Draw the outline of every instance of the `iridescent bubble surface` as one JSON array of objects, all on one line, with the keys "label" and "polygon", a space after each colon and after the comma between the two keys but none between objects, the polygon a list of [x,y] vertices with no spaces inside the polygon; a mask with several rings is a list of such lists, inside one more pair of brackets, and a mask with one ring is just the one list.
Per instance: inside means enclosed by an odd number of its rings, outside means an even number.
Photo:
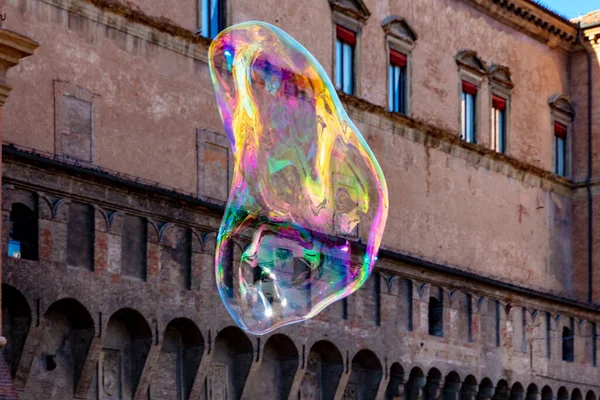
[{"label": "iridescent bubble surface", "polygon": [[[224,304],[238,325],[250,333],[265,334],[281,326],[309,319],[334,302],[353,293],[365,282],[373,268],[380,245],[388,211],[388,197],[385,179],[378,163],[363,137],[347,115],[328,76],[313,56],[299,43],[279,28],[262,22],[248,22],[227,28],[214,39],[209,51],[210,69],[219,109],[235,158],[232,186],[218,236],[215,263],[217,286]],[[357,234],[366,244],[357,245]]]}]

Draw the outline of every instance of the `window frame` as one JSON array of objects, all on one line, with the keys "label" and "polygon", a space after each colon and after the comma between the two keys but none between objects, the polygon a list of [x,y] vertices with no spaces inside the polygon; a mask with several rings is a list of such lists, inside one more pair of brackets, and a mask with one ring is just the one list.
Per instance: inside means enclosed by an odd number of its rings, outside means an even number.
[{"label": "window frame", "polygon": [[[228,8],[230,1],[224,0],[197,0],[197,19],[198,17],[197,25],[198,27],[197,34],[208,39],[212,40],[223,30],[227,27],[229,22],[228,17],[230,13]],[[210,4],[214,2],[217,3],[220,15],[218,17],[218,24],[221,25],[217,27],[217,33],[213,36],[209,33],[205,35],[205,20],[209,24],[207,29],[210,31],[211,30],[210,17],[207,21],[204,11],[206,3],[210,8]]]},{"label": "window frame", "polygon": [[[489,80],[490,130],[489,142],[491,150],[504,154],[510,154],[510,133],[511,111],[512,100],[511,93],[514,86],[511,79],[511,74],[509,68],[502,65],[495,64],[490,67],[488,72]],[[504,102],[504,151],[497,151],[495,140],[495,128],[494,124],[495,98],[501,98]]]},{"label": "window frame", "polygon": [[[491,122],[490,127],[491,129],[490,148],[498,153],[507,154],[508,150],[508,106],[509,100],[492,92],[491,95],[491,103],[490,112]],[[501,115],[503,120],[501,133],[497,131],[498,121],[498,116]],[[498,140],[500,135],[502,137],[501,146]]]},{"label": "window frame", "polygon": [[[346,94],[353,95],[356,93],[356,59],[357,33],[343,26],[338,24],[335,31],[335,63],[334,67],[335,71],[334,76],[334,80],[336,89]],[[346,69],[349,68],[350,78],[349,82],[346,79]],[[346,85],[350,85],[349,91],[347,90]],[[346,62],[348,57],[350,57],[350,61]],[[349,56],[347,53],[349,50]],[[338,79],[340,80],[338,85]]]},{"label": "window frame", "polygon": [[[570,130],[570,126],[558,121],[554,121],[552,129],[553,131],[553,173],[559,176],[567,177],[570,170],[568,167],[568,153],[570,149],[569,143]],[[562,153],[562,171],[559,171],[559,153]],[[559,144],[562,143],[562,151],[559,151]]]},{"label": "window frame", "polygon": [[[478,144],[478,130],[480,124],[478,123],[480,111],[479,103],[480,93],[480,85],[471,81],[464,79],[461,80],[460,98],[460,135],[461,139],[469,143]],[[472,115],[472,138],[471,140],[467,137],[468,133],[466,130],[467,109],[466,104],[467,106],[470,95],[472,99],[472,106],[473,110]]]},{"label": "window frame", "polygon": [[[362,41],[362,28],[367,19],[356,19],[334,8],[332,14],[332,75],[334,86],[338,91],[351,96],[359,97],[361,93],[361,69]],[[354,33],[355,42],[353,46],[352,63],[352,93],[347,93],[337,86],[337,79],[338,59],[337,54],[338,32],[338,27]]]},{"label": "window frame", "polygon": [[[552,156],[551,171],[555,174],[570,179],[572,175],[572,124],[575,116],[575,112],[571,103],[567,97],[563,95],[553,95],[548,101],[550,108],[550,124]],[[566,127],[566,132],[561,132],[562,137],[566,135],[564,139],[564,175],[557,174],[557,150],[556,128],[558,124]]]},{"label": "window frame", "polygon": [[[410,116],[412,111],[412,54],[417,36],[406,20],[397,15],[391,15],[382,22],[382,28],[386,34],[386,39],[385,43],[387,75],[386,96],[386,106],[388,111]],[[404,107],[404,111],[394,111],[390,106],[391,89],[390,74],[390,67],[392,63],[392,56],[393,52],[400,53],[405,59],[405,84],[403,89],[405,102]]]},{"label": "window frame", "polygon": [[[392,48],[390,48],[388,52],[388,61],[387,65],[388,73],[388,111],[405,115],[407,115],[408,103],[408,57],[409,56]],[[398,103],[398,108],[396,108],[396,103]]]}]

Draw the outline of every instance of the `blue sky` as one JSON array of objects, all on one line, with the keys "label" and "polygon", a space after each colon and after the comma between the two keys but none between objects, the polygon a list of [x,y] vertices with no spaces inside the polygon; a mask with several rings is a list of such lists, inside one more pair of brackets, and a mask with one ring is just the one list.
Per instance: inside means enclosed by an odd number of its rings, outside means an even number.
[{"label": "blue sky", "polygon": [[538,0],[538,2],[543,4],[555,11],[569,18],[575,18],[579,16],[579,13],[583,15],[591,11],[600,9],[600,1],[596,0]]}]

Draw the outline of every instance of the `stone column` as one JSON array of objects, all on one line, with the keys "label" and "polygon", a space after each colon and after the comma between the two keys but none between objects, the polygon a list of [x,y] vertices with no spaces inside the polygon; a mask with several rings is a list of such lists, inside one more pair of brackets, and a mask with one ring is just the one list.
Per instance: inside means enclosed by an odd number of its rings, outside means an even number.
[{"label": "stone column", "polygon": [[[2,137],[2,109],[12,88],[7,82],[6,78],[7,72],[10,68],[18,64],[20,59],[32,55],[39,44],[27,37],[6,29],[0,28],[0,140]],[[6,346],[6,338],[0,336],[0,348]],[[0,178],[1,176],[1,157],[0,155]],[[0,279],[1,277],[1,259],[0,257]],[[1,323],[1,307],[0,309],[0,325]],[[0,187],[1,185],[1,177],[0,179]]]}]

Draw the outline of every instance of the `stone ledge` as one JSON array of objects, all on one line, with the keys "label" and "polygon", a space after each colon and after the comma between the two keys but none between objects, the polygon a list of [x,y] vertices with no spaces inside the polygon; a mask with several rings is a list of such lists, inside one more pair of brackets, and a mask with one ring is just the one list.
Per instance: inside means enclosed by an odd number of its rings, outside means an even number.
[{"label": "stone ledge", "polygon": [[499,21],[551,47],[559,47],[568,51],[572,51],[577,42],[577,35],[578,31],[577,27],[574,23],[545,7],[531,0],[462,0],[466,3],[481,11]]},{"label": "stone ledge", "polygon": [[572,197],[573,182],[569,179],[524,162],[505,154],[499,153],[480,144],[469,143],[463,140],[454,132],[442,129],[428,123],[388,111],[384,107],[376,105],[358,97],[338,92],[339,97],[348,109],[349,114],[356,117],[359,112],[366,112],[380,119],[370,117],[368,121],[357,119],[357,120],[397,134],[429,147],[465,159],[470,163],[527,183],[568,197]]}]

